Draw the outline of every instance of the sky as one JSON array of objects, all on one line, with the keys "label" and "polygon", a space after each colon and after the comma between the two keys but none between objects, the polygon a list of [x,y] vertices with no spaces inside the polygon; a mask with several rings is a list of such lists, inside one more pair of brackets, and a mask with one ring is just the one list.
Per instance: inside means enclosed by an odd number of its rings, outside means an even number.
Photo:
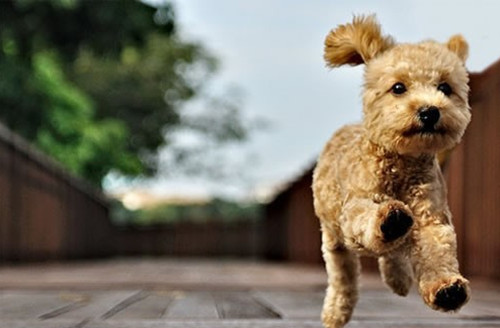
[{"label": "sky", "polygon": [[324,37],[332,28],[352,20],[353,14],[376,14],[384,34],[390,34],[399,42],[416,42],[427,39],[445,42],[453,35],[459,33],[465,37],[470,47],[467,65],[470,72],[481,71],[500,58],[500,2],[491,0],[462,1],[412,0],[403,1],[293,0],[258,0],[246,1],[224,0],[174,0],[179,32],[183,39],[202,42],[221,62],[220,71],[208,87],[210,92],[222,94],[227,88],[237,88],[241,94],[241,109],[246,117],[266,119],[270,128],[254,133],[246,143],[228,148],[226,156],[229,166],[235,164],[236,177],[214,181],[196,177],[161,175],[140,185],[155,193],[174,196],[199,197],[211,195],[262,200],[270,199],[281,188],[312,166],[324,145],[334,131],[343,125],[361,121],[361,91],[363,66],[327,69],[322,58]]}]

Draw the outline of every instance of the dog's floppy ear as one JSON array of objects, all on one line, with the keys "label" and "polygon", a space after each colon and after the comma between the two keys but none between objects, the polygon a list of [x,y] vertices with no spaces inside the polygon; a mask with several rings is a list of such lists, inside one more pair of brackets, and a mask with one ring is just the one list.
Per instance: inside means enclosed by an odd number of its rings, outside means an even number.
[{"label": "dog's floppy ear", "polygon": [[452,36],[448,41],[446,45],[448,49],[456,54],[462,61],[463,62],[465,62],[468,56],[468,49],[469,49],[467,41],[464,39],[462,35],[457,34],[457,35]]},{"label": "dog's floppy ear", "polygon": [[394,45],[394,40],[389,36],[382,36],[380,26],[376,20],[375,15],[368,16],[354,16],[352,23],[339,26],[328,34],[325,40],[324,58],[328,66],[333,67],[337,67],[346,64],[354,66],[365,63]]}]

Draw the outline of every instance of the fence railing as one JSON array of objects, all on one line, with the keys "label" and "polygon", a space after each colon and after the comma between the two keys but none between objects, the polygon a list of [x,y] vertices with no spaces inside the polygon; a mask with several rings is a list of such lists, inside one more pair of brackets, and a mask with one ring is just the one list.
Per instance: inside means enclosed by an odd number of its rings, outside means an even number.
[{"label": "fence railing", "polygon": [[114,254],[124,256],[135,256],[139,255],[164,256],[209,257],[221,256],[257,258],[262,256],[264,243],[263,225],[254,221],[245,221],[230,223],[226,223],[214,220],[214,222],[206,223],[181,223],[149,227],[131,227],[115,228],[113,235]]},{"label": "fence railing", "polygon": [[137,227],[116,227],[111,224],[107,202],[103,195],[82,181],[69,174],[59,165],[18,136],[0,124],[0,261],[51,260],[59,260],[77,258],[92,258],[110,256],[162,255],[179,256],[221,256],[258,257],[262,252],[262,225],[258,222],[247,220],[235,223],[214,222],[206,224],[187,223],[145,228]]},{"label": "fence railing", "polygon": [[22,139],[0,124],[0,261],[50,259],[60,259],[80,257],[102,256],[108,254],[110,247],[105,244],[109,242],[108,234],[111,228],[108,218],[108,209],[104,197],[83,182],[66,173],[59,165],[35,149]]}]

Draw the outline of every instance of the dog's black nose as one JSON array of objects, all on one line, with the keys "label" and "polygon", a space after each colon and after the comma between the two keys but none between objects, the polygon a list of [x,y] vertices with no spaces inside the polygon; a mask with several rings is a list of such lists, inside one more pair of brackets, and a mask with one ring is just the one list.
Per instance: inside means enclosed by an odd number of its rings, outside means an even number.
[{"label": "dog's black nose", "polygon": [[440,113],[438,108],[434,106],[430,106],[432,107],[428,107],[420,109],[418,115],[421,122],[427,127],[433,127],[438,121],[440,117]]}]

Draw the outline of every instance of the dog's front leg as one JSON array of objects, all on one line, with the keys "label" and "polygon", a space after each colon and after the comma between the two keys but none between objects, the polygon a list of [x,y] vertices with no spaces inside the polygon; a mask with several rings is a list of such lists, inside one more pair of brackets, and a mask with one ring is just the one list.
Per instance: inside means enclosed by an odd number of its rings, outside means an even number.
[{"label": "dog's front leg", "polygon": [[411,211],[407,205],[400,201],[391,199],[377,203],[370,199],[366,198],[351,198],[344,202],[339,218],[339,225],[342,232],[344,243],[348,249],[360,251],[367,251],[376,255],[382,255],[401,244],[401,243],[408,234],[413,224],[413,220]]},{"label": "dog's front leg", "polygon": [[415,244],[412,250],[412,260],[417,281],[418,281],[419,291],[427,305],[436,310],[447,311],[454,311],[458,309],[467,302],[469,293],[468,281],[460,274],[457,254],[456,237],[453,226],[444,219],[440,219],[438,214],[433,220],[426,220],[426,225],[414,230],[414,236]]}]

